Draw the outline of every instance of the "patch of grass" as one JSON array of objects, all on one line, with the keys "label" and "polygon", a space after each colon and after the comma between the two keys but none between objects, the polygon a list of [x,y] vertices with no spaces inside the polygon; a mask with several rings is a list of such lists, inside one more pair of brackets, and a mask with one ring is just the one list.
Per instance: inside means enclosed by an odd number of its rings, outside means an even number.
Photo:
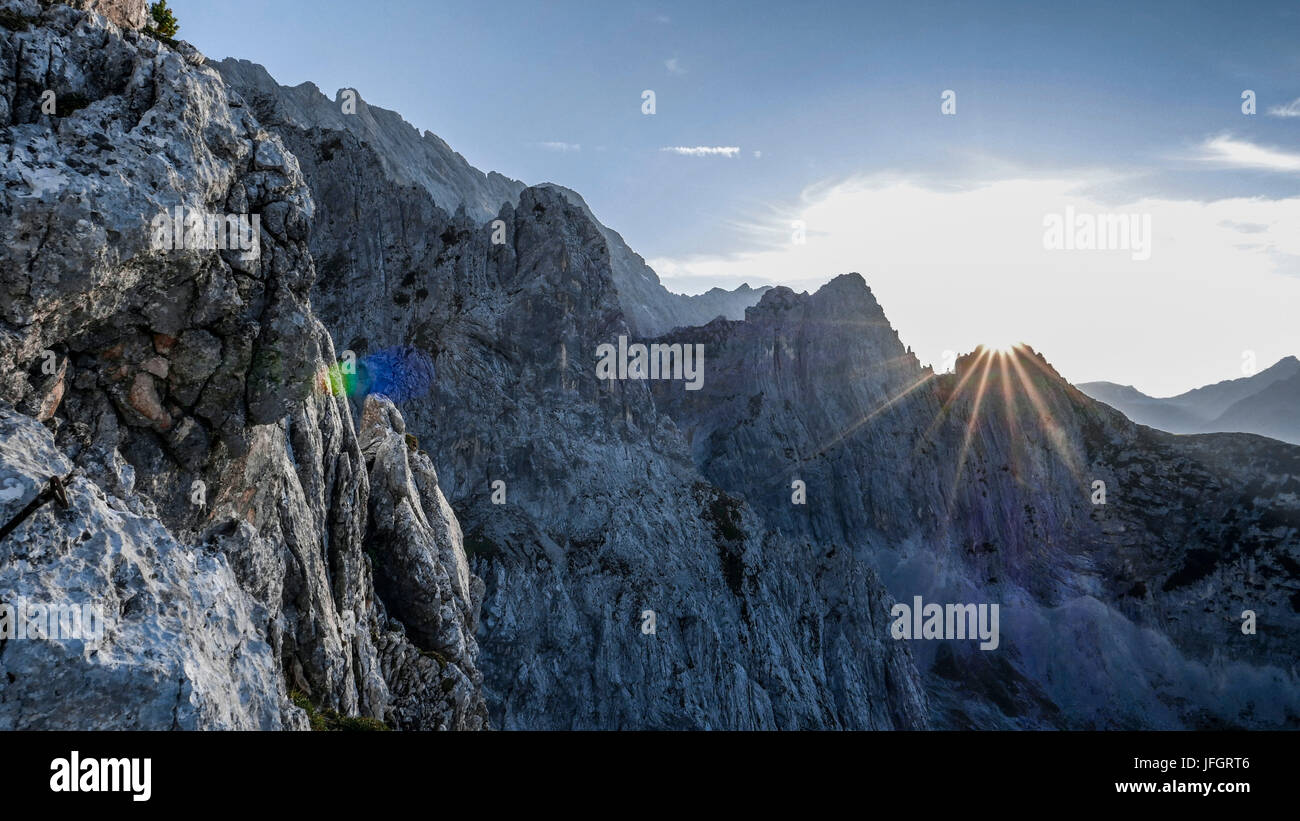
[{"label": "patch of grass", "polygon": [[387,731],[392,729],[382,721],[373,718],[354,716],[341,716],[333,709],[318,709],[307,696],[299,691],[291,690],[289,696],[294,705],[306,711],[312,731]]}]

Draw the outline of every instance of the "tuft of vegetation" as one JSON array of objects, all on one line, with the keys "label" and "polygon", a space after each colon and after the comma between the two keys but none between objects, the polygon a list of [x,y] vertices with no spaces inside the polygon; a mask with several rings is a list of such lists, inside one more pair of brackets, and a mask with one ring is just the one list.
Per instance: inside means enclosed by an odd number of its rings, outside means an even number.
[{"label": "tuft of vegetation", "polygon": [[500,548],[492,541],[484,537],[481,531],[477,531],[465,535],[463,542],[463,548],[468,559],[477,557],[490,558],[500,552]]},{"label": "tuft of vegetation", "polygon": [[439,663],[440,667],[448,666],[450,663],[446,657],[438,651],[433,649],[428,649],[419,651],[422,656],[433,659]]},{"label": "tuft of vegetation", "polygon": [[411,452],[419,452],[419,442],[417,437],[409,433],[405,434],[405,441],[408,448]]},{"label": "tuft of vegetation", "polygon": [[312,731],[387,731],[392,729],[383,722],[377,719],[365,717],[341,716],[333,709],[318,709],[306,695],[294,689],[289,696],[294,705],[304,710],[307,714]]},{"label": "tuft of vegetation", "polygon": [[741,527],[740,507],[738,501],[722,493],[718,493],[711,501],[705,518],[710,519],[715,529],[715,536],[730,541],[743,541],[745,534]]},{"label": "tuft of vegetation", "polygon": [[145,25],[144,32],[172,46],[176,45],[175,36],[179,29],[179,25],[173,13],[167,6],[166,0],[159,0],[150,5],[150,16],[153,23]]}]

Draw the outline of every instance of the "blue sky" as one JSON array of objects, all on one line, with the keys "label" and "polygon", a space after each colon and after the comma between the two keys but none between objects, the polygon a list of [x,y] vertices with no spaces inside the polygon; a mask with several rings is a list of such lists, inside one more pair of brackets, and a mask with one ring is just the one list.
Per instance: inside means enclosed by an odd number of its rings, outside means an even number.
[{"label": "blue sky", "polygon": [[[863,272],[905,340],[928,362],[994,332],[1026,339],[1075,381],[1112,378],[1160,395],[1239,375],[1246,350],[1264,366],[1300,347],[1279,306],[1300,297],[1300,255],[1281,230],[1300,199],[1300,117],[1269,114],[1300,99],[1300,3],[989,3],[449,3],[396,0],[359,5],[325,0],[171,0],[186,38],[211,57],[237,56],[264,64],[282,84],[313,81],[329,94],[343,86],[439,135],[475,165],[533,183],[552,181],[572,187],[678,290],[777,282],[811,288],[846,269]],[[1066,256],[1029,256],[972,241],[949,223],[972,209],[1022,210],[1035,220],[1064,197],[1084,208],[1155,212],[1156,252],[1145,269]],[[942,214],[915,255],[856,236],[896,217],[885,193],[909,199],[916,219]],[[1094,314],[1107,310],[1104,291],[1130,283],[1135,275],[1150,279],[1100,337],[1096,326],[1035,320],[1068,304]],[[1199,245],[1206,228],[1240,222],[1217,242],[1240,252],[1242,261]],[[810,215],[806,247],[789,248],[790,221]],[[688,156],[663,148],[737,147],[733,155]],[[940,93],[957,92],[957,115],[940,114]],[[1183,266],[1200,258],[1232,270],[1188,272]],[[931,310],[946,292],[968,311]],[[1242,114],[1242,90],[1256,92],[1257,115]],[[643,89],[657,93],[654,116],[640,113]],[[960,238],[980,256],[941,252]],[[1004,279],[1001,270],[1018,264],[1042,270]],[[1014,180],[1057,181],[1057,186],[997,186]],[[1143,321],[1157,326],[1131,335],[1116,327]],[[1203,322],[1222,323],[1207,339]],[[1198,293],[1161,298],[1194,285]]]}]

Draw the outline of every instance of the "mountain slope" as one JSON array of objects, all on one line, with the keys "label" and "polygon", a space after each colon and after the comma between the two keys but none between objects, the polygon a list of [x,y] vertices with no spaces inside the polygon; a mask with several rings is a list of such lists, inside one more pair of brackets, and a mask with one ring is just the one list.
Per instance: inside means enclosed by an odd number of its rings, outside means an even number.
[{"label": "mountain slope", "polygon": [[598,221],[580,194],[562,186],[547,183],[543,186],[555,190],[581,209],[602,233],[609,249],[612,272],[629,328],[634,335],[648,337],[661,335],[679,327],[701,325],[719,317],[730,319],[742,318],[746,308],[755,304],[769,286],[755,289],[744,283],[730,292],[716,287],[702,294],[690,296],[668,292],[661,283],[657,275],[634,250],[628,247],[621,236]]},{"label": "mountain slope", "polygon": [[[494,246],[489,225],[439,207],[425,190],[387,178],[373,147],[338,133],[272,120],[272,126],[298,155],[319,210],[310,245],[323,270],[312,297],[331,331],[357,353],[411,344],[433,356],[439,380],[426,399],[404,406],[409,427],[430,451],[488,589],[479,637],[493,722],[504,727],[718,727],[861,726],[1088,727],[1287,726],[1300,714],[1293,664],[1296,539],[1295,452],[1231,437],[1183,443],[1147,433],[1071,388],[1032,352],[993,370],[982,353],[963,358],[954,377],[935,377],[906,352],[860,276],[839,277],[812,296],[773,288],[740,319],[678,328],[658,341],[706,346],[705,389],[685,392],[680,382],[596,381],[595,347],[635,334],[628,267],[612,258],[619,241],[558,186],[528,188],[498,211],[508,242]],[[919,594],[942,601],[1002,602],[1006,649],[989,655],[961,644],[889,640],[881,606]],[[1250,604],[1278,625],[1270,634],[1245,640],[1232,620]],[[635,622],[648,609],[660,620],[652,650]],[[1100,508],[1089,501],[1092,480],[1107,481],[1111,500]],[[791,505],[794,478],[807,482],[809,504]],[[982,382],[994,387],[977,403],[973,388]]]},{"label": "mountain slope", "polygon": [[[67,507],[47,505],[0,544],[0,601],[58,593],[110,603],[110,642],[98,653],[76,640],[0,646],[0,727],[301,728],[330,711],[401,728],[1082,728],[1295,727],[1300,721],[1296,652],[1300,614],[1300,449],[1250,434],[1169,435],[1137,425],[1071,387],[1034,351],[961,356],[953,375],[934,375],[905,350],[862,276],[841,275],[812,295],[771,288],[739,319],[676,328],[654,341],[705,346],[703,386],[596,377],[597,347],[643,332],[629,318],[658,304],[635,304],[613,234],[555,186],[524,187],[491,210],[494,185],[391,116],[332,123],[314,96],[230,71],[231,86],[185,43],[174,48],[69,8],[6,0],[0,54],[37,56],[0,61],[0,126],[12,151],[1,159],[0,516],[12,516],[50,475],[75,467]],[[902,641],[891,637],[892,607],[914,598],[1001,606],[1000,646],[985,652],[968,640]],[[183,203],[212,213],[258,214],[260,253],[153,246],[152,217]],[[346,377],[344,344],[365,375],[388,367],[385,397]],[[39,113],[44,87],[88,104],[57,118]],[[412,373],[392,365],[395,350],[419,359]],[[1258,634],[1240,631],[1243,610],[1259,614]],[[491,220],[501,220],[507,242],[493,243]]]},{"label": "mountain slope", "polygon": [[[584,212],[551,187],[529,188],[499,212],[511,242],[494,246],[490,227],[441,210],[420,187],[397,185],[382,176],[372,149],[343,137],[327,158],[311,147],[309,135],[282,124],[280,134],[297,147],[318,208],[311,246],[323,269],[312,298],[333,333],[359,355],[409,344],[429,353],[439,378],[426,395],[402,407],[408,430],[434,460],[441,484],[463,526],[474,572],[487,583],[478,642],[493,725],[502,728],[875,728],[927,726],[927,707],[906,647],[884,640],[880,620],[889,602],[874,573],[845,552],[831,553],[766,532],[741,501],[718,492],[696,474],[671,423],[657,413],[643,383],[599,383],[588,358],[597,345],[629,333],[603,233]],[[642,633],[646,610],[655,613],[656,631]],[[492,502],[496,481],[504,482],[502,504]]]},{"label": "mountain slope", "polygon": [[1295,375],[1274,382],[1256,393],[1237,401],[1215,419],[1202,428],[1208,431],[1250,432],[1300,445],[1300,370]]}]

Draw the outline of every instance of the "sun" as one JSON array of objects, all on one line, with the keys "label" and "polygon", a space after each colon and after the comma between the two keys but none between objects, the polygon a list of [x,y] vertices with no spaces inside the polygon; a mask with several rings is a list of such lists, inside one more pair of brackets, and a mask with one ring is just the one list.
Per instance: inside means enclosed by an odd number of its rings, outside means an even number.
[{"label": "sun", "polygon": [[1010,337],[994,335],[989,335],[984,337],[984,341],[978,346],[992,353],[1005,355],[1013,352],[1017,349],[1023,346],[1023,342]]}]

